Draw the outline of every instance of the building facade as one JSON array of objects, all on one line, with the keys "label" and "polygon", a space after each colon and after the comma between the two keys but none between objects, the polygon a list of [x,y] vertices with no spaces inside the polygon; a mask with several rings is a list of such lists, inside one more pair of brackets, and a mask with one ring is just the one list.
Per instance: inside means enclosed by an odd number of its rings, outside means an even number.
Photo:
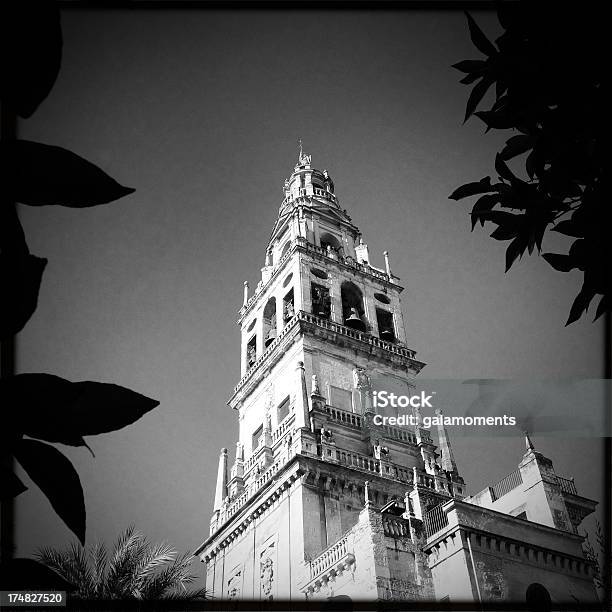
[{"label": "building facade", "polygon": [[[340,595],[360,600],[524,601],[530,599],[596,602],[592,563],[585,557],[577,527],[597,504],[578,495],[573,481],[557,476],[550,460],[538,453],[529,440],[517,470],[471,498],[455,462],[448,433],[442,425],[433,432],[420,426],[392,427],[381,424],[377,415],[397,416],[398,408],[378,408],[372,398],[378,390],[409,396],[417,395],[415,380],[424,365],[408,345],[400,302],[401,287],[384,252],[384,270],[373,266],[362,234],[338,201],[330,175],[311,167],[311,157],[302,153],[284,188],[284,197],[267,247],[261,280],[250,297],[247,283],[238,321],[241,331],[241,377],[228,403],[238,413],[239,435],[232,461],[222,448],[209,535],[195,552],[206,565],[206,586],[216,599],[285,600],[324,599]],[[420,417],[417,401],[412,415]]]}]

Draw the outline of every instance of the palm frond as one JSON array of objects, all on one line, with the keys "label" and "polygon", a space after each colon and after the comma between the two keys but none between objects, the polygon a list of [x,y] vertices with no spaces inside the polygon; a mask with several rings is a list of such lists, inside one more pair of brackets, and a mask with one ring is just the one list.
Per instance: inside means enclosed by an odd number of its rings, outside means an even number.
[{"label": "palm frond", "polygon": [[90,552],[90,558],[92,565],[92,578],[94,583],[95,597],[100,598],[105,597],[106,593],[105,576],[108,563],[108,553],[104,543],[97,543]]},{"label": "palm frond", "polygon": [[106,579],[106,589],[111,596],[121,598],[131,597],[134,589],[134,577],[132,571],[135,565],[135,553],[139,548],[144,538],[142,534],[136,531],[132,524],[124,533],[120,535],[115,545],[108,567]]},{"label": "palm frond", "polygon": [[37,560],[56,572],[65,579],[73,584],[77,587],[77,596],[85,598],[94,595],[95,587],[92,572],[83,548],[72,543],[71,548],[61,551],[46,547],[40,549],[35,555]]},{"label": "palm frond", "polygon": [[145,578],[149,576],[161,566],[173,562],[177,553],[173,548],[166,543],[163,542],[155,545],[148,544],[141,557],[138,564],[138,572],[141,577]]},{"label": "palm frond", "polygon": [[186,591],[186,585],[190,584],[197,579],[196,575],[189,573],[190,566],[193,559],[193,555],[187,553],[174,560],[172,564],[161,571],[153,574],[144,586],[143,593],[143,598],[148,599],[158,599],[167,597],[177,592]]},{"label": "palm frond", "polygon": [[141,600],[168,599],[184,600],[210,598],[206,589],[187,589],[198,577],[189,571],[194,557],[187,553],[177,558],[177,553],[165,542],[153,544],[131,526],[118,537],[110,555],[104,544],[97,544],[87,552],[83,547],[73,545],[64,551],[47,548],[40,549],[37,556],[40,562],[56,572],[77,587],[77,597],[84,599],[137,599]]},{"label": "palm frond", "polygon": [[209,591],[205,588],[200,588],[196,589],[186,589],[183,591],[177,591],[166,594],[161,598],[165,600],[176,601],[190,601],[200,599],[208,600],[211,599]]}]

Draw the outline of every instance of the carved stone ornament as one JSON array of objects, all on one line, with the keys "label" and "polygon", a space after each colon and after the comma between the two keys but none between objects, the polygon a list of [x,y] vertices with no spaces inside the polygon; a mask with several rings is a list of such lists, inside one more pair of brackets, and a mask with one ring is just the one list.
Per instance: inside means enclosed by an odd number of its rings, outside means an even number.
[{"label": "carved stone ornament", "polygon": [[320,395],[320,389],[317,375],[313,373],[312,378],[312,394],[315,395]]},{"label": "carved stone ornament", "polygon": [[360,389],[371,389],[371,382],[370,378],[366,372],[365,368],[355,368],[353,371],[354,384],[355,388]]},{"label": "carved stone ornament", "polygon": [[263,594],[268,598],[271,596],[274,579],[274,564],[271,557],[266,557],[260,561],[260,569],[261,589]]},{"label": "carved stone ornament", "polygon": [[228,599],[239,599],[241,595],[242,591],[242,570],[235,573],[230,579],[227,586],[227,595]]}]

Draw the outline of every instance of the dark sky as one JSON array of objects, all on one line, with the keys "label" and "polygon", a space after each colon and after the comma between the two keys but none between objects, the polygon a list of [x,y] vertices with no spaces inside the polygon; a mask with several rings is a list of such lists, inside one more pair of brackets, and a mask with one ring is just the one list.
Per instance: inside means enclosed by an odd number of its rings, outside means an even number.
[{"label": "dark sky", "polygon": [[[538,256],[526,257],[504,275],[504,243],[494,242],[482,228],[470,233],[469,204],[447,200],[457,186],[493,173],[494,154],[509,134],[486,134],[477,118],[462,126],[467,90],[450,64],[479,55],[472,48],[462,12],[259,11],[81,10],[63,13],[64,59],[57,85],[34,117],[20,126],[21,137],[69,148],[97,164],[136,193],[110,205],[84,210],[23,207],[22,216],[32,253],[49,258],[37,312],[19,339],[19,370],[55,373],[71,380],[99,380],[123,385],[160,400],[161,406],[125,430],[89,439],[95,459],[84,449],[64,449],[82,476],[88,515],[87,541],[110,540],[132,522],[154,540],[165,539],[183,551],[198,545],[207,536],[219,447],[234,449],[238,418],[225,404],[239,377],[239,336],[235,321],[245,279],[256,285],[266,245],[281,199],[281,186],[296,162],[298,137],[318,168],[328,168],[341,201],[363,232],[375,266],[383,267],[382,250],[389,250],[392,270],[402,278],[404,315],[410,345],[428,365],[422,374],[430,378],[538,378],[601,377],[602,326],[586,318],[565,329],[569,306],[581,283],[580,275],[556,273]],[[456,439],[455,455],[472,494],[516,468],[524,449],[521,438],[482,440]],[[601,448],[596,440],[535,437],[536,447],[553,459],[559,475],[575,475],[580,493],[600,499]],[[18,500],[18,553],[28,555],[38,546],[67,544],[70,534],[34,486]],[[492,13],[474,15],[492,37],[500,30]],[[564,248],[563,237],[545,238],[545,251]]]}]

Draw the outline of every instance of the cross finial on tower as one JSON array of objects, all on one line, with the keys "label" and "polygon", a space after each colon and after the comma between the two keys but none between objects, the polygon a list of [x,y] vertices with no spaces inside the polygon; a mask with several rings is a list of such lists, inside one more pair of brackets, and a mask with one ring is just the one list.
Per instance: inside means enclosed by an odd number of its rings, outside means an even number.
[{"label": "cross finial on tower", "polygon": [[300,137],[298,140],[299,148],[299,152],[298,163],[296,167],[308,164],[312,163],[311,162],[311,156],[309,155],[305,155],[303,151],[302,139]]}]

